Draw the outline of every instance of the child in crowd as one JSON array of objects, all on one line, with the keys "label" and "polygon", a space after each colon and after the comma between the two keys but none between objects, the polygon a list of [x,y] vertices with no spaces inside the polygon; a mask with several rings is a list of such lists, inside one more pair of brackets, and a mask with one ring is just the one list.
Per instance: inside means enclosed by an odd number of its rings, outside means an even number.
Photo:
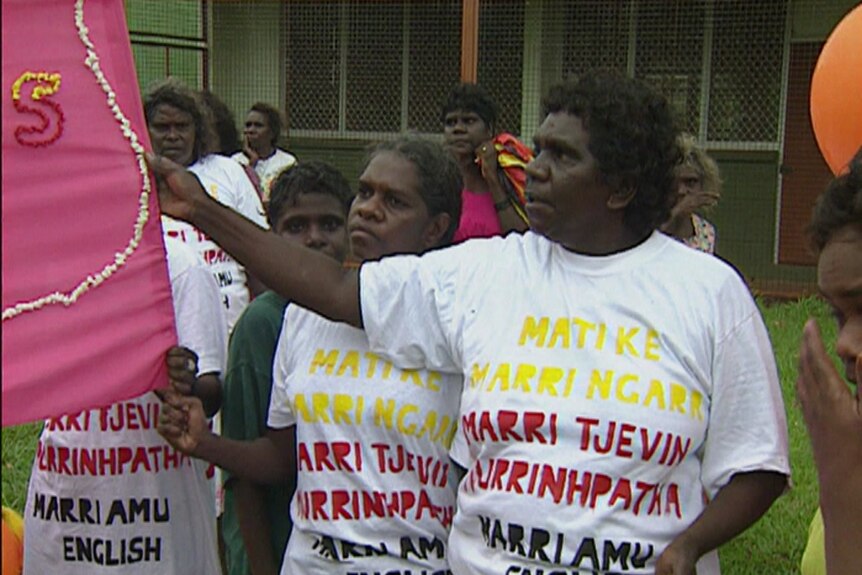
[{"label": "child in crowd", "polygon": [[[264,437],[272,387],[272,366],[287,300],[268,290],[253,300],[236,324],[230,340],[222,417],[224,437],[237,440],[252,440]],[[319,251],[339,261],[343,261],[348,249],[346,219],[353,195],[345,178],[334,167],[314,160],[300,163],[282,172],[274,182],[268,208],[268,222],[272,231],[282,237]],[[296,481],[295,472],[282,485],[262,486],[242,477],[228,476],[225,486],[225,507],[223,525],[228,575],[264,575],[278,573],[291,529],[291,520],[288,512]]]}]

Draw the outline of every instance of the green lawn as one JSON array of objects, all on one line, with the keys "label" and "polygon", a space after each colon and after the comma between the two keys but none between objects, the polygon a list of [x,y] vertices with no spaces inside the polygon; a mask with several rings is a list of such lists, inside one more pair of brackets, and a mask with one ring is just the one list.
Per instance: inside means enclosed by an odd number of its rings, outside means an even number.
[{"label": "green lawn", "polygon": [[[774,347],[787,411],[794,487],[778,501],[759,523],[721,550],[722,571],[727,575],[748,574],[789,574],[798,572],[798,566],[807,536],[808,524],[817,504],[816,477],[812,462],[809,443],[796,401],[794,388],[798,347],[804,322],[810,315],[819,318],[825,341],[834,342],[835,326],[825,305],[812,297],[796,303],[786,303],[762,308]],[[29,475],[39,429],[37,424],[2,429],[2,503],[19,511],[23,510],[26,494],[26,483]]]}]

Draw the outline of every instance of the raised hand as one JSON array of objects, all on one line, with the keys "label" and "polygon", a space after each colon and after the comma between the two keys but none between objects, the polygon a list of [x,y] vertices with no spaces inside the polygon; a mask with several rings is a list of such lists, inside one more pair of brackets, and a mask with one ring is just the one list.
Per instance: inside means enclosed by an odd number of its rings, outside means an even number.
[{"label": "raised hand", "polygon": [[[846,478],[848,474],[862,469],[862,410],[858,387],[855,396],[851,391],[826,352],[815,320],[809,320],[805,325],[800,353],[797,392],[804,419],[810,435],[816,464],[821,481]],[[856,382],[862,382],[862,355],[856,358]]]},{"label": "raised hand", "polygon": [[166,362],[168,369],[169,380],[172,388],[181,395],[188,396],[194,395],[195,387],[197,383],[197,355],[191,350],[187,348],[175,346],[170,349],[166,355]]},{"label": "raised hand", "polygon": [[172,446],[180,452],[190,455],[195,455],[201,443],[212,437],[201,401],[197,398],[181,396],[175,393],[167,393],[164,398],[157,428],[158,433]]},{"label": "raised hand", "polygon": [[155,177],[161,212],[166,215],[185,221],[190,221],[195,208],[196,203],[207,199],[207,195],[196,176],[181,166],[166,157],[147,152],[146,160]]}]

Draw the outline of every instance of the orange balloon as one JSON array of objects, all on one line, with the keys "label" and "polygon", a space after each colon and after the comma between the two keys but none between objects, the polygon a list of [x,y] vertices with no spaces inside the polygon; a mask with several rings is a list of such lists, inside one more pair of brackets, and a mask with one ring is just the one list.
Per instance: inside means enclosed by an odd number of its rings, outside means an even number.
[{"label": "orange balloon", "polygon": [[862,147],[862,5],[859,5],[846,15],[832,32],[824,45],[815,67],[811,82],[810,111],[814,133],[821,152],[833,174],[837,175],[845,170],[856,152]]},{"label": "orange balloon", "polygon": [[2,528],[2,575],[20,575],[23,567],[23,546],[20,533],[16,533],[16,524],[20,524],[20,516],[4,507],[3,511]]}]

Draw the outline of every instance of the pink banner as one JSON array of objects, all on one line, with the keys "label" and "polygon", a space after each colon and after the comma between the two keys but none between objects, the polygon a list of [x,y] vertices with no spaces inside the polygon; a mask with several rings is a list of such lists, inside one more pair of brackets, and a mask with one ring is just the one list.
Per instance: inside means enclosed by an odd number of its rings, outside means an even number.
[{"label": "pink banner", "polygon": [[166,383],[163,353],[176,341],[170,291],[155,192],[138,152],[149,146],[122,0],[2,0],[2,426],[10,425],[114,403]]}]

